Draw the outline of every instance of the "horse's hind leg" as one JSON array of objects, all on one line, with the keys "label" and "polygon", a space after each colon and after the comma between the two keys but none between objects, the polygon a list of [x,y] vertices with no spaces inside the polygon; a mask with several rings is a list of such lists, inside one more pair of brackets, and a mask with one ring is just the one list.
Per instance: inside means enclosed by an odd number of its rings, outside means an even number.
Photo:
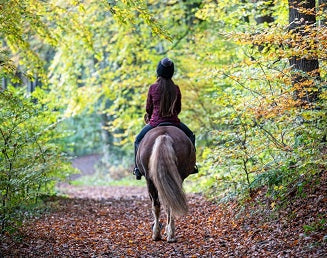
[{"label": "horse's hind leg", "polygon": [[167,237],[167,241],[170,242],[176,242],[175,233],[175,223],[174,218],[171,212],[171,209],[169,208],[166,209],[167,215],[167,224],[165,234],[166,232]]},{"label": "horse's hind leg", "polygon": [[152,182],[148,182],[148,188],[150,197],[152,204],[152,211],[154,218],[154,222],[152,230],[153,230],[152,239],[156,241],[161,239],[160,226],[159,217],[160,219],[160,204],[157,190],[156,189]]},{"label": "horse's hind leg", "polygon": [[156,241],[161,239],[160,228],[159,218],[160,216],[160,207],[159,203],[153,202],[152,205],[152,210],[154,217],[154,221],[153,230],[152,239]]}]

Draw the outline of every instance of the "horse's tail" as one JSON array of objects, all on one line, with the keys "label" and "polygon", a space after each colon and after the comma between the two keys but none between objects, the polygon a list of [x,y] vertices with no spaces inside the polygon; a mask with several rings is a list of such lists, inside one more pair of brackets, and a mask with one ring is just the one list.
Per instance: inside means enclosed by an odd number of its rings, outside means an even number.
[{"label": "horse's tail", "polygon": [[172,215],[177,216],[182,216],[188,211],[188,207],[186,197],[184,192],[182,188],[182,183],[183,181],[179,173],[177,166],[177,160],[173,146],[173,141],[171,137],[167,135],[160,135],[156,140],[153,146],[149,164],[149,167],[151,178],[156,188],[157,188],[160,200],[165,208],[171,208]]}]

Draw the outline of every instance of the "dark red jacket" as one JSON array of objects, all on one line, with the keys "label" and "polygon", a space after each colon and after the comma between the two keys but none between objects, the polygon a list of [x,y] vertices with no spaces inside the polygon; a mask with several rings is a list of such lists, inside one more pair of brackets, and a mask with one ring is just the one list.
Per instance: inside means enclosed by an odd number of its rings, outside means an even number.
[{"label": "dark red jacket", "polygon": [[160,105],[160,98],[161,98],[159,89],[159,85],[160,84],[156,83],[152,85],[151,85],[148,91],[148,93],[146,105],[146,111],[150,118],[149,124],[154,127],[158,125],[163,122],[170,122],[177,125],[181,122],[179,121],[178,115],[181,111],[181,93],[179,87],[176,85],[177,98],[174,109],[174,113],[172,116],[168,117],[161,117],[159,113]]}]

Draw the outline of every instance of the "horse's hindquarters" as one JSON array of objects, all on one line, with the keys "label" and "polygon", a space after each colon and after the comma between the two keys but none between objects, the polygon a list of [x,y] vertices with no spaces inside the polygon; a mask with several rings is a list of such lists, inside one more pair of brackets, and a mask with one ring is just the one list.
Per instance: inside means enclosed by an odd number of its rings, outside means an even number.
[{"label": "horse's hindquarters", "polygon": [[156,240],[160,239],[159,215],[160,215],[160,201],[166,209],[167,217],[167,228],[166,226],[167,241],[171,242],[175,242],[175,232],[174,217],[183,216],[188,210],[186,197],[182,187],[182,182],[190,173],[194,169],[195,161],[195,153],[193,145],[186,135],[178,128],[170,126],[164,126],[155,128],[148,132],[141,142],[137,155],[137,165],[146,178],[149,192],[152,203],[153,214],[155,218],[153,232],[153,239]]}]

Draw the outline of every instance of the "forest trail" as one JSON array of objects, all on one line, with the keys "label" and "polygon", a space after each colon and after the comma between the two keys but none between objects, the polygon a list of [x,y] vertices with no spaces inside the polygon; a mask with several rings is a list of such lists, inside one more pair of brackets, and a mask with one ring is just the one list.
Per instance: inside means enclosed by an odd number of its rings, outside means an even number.
[{"label": "forest trail", "polygon": [[[308,215],[299,210],[295,218],[290,219],[284,214],[281,219],[262,220],[261,215],[264,209],[246,209],[241,212],[236,203],[222,204],[218,205],[196,195],[189,195],[190,213],[176,222],[177,243],[168,243],[164,240],[156,242],[151,240],[151,224],[152,218],[150,202],[144,188],[131,187],[82,188],[70,188],[69,198],[55,197],[47,200],[50,209],[40,217],[24,223],[20,233],[21,241],[15,241],[8,239],[0,244],[2,256],[37,257],[180,257],[228,257],[232,256],[243,257],[263,256],[274,257],[322,257],[325,253],[327,245],[321,240],[324,236],[323,232],[307,235],[303,234],[302,222],[307,219]],[[161,221],[165,224],[165,219],[163,215]],[[317,207],[322,210],[322,205]]]},{"label": "forest trail", "polygon": [[[327,188],[327,172],[321,175],[323,183],[307,192],[308,196],[305,202],[301,199],[296,199],[284,209],[273,211],[271,201],[264,199],[264,193],[258,192],[252,199],[245,201],[242,206],[235,202],[230,202],[222,204],[211,202],[199,195],[188,195],[188,200],[190,211],[186,216],[176,220],[176,229],[177,243],[167,243],[163,234],[163,240],[155,242],[151,240],[151,231],[152,217],[150,201],[145,187],[126,187],[108,186],[104,187],[74,186],[64,185],[61,190],[65,197],[52,197],[45,200],[48,208],[40,217],[25,221],[18,235],[20,240],[7,237],[0,244],[0,257],[142,257],[228,257],[232,256],[241,257],[265,256],[270,257],[321,257],[326,254],[327,246],[327,240],[326,223],[319,228],[310,232],[304,232],[304,225],[316,226],[319,221],[315,218],[326,219],[327,199],[324,194]],[[164,229],[166,221],[162,211],[161,221]]]}]

